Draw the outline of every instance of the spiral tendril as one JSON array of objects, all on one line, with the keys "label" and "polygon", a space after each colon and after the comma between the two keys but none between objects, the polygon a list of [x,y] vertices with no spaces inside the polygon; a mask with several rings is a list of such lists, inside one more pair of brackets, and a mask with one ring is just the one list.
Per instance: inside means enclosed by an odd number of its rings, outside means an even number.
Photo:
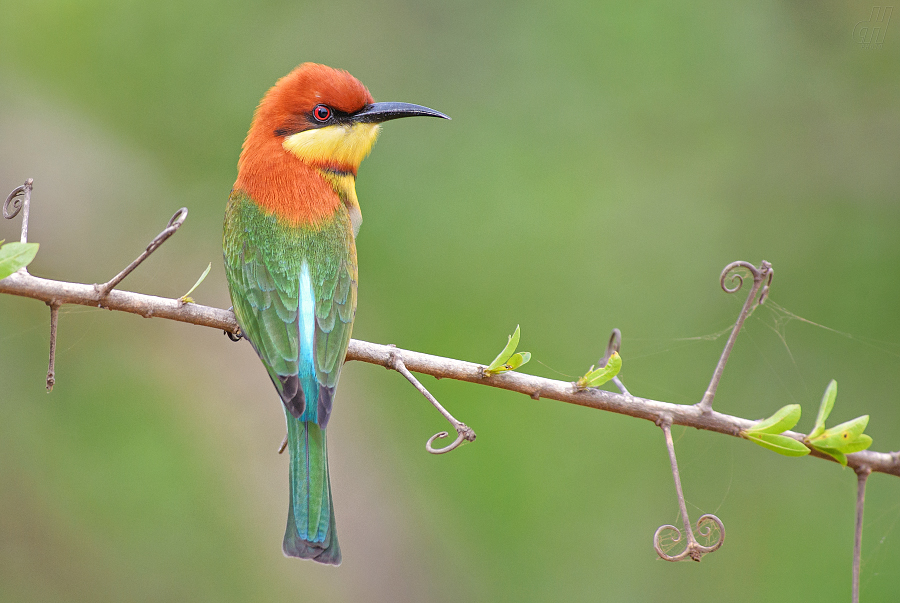
[{"label": "spiral tendril", "polygon": [[718,517],[712,514],[705,514],[696,521],[696,530],[703,538],[711,540],[714,529],[719,533],[714,542],[707,546],[700,544],[695,538],[690,526],[687,526],[688,534],[688,543],[684,550],[674,556],[663,550],[662,540],[663,534],[667,532],[673,533],[670,539],[671,543],[676,544],[682,540],[684,535],[676,526],[668,524],[661,526],[656,530],[653,540],[655,550],[662,559],[673,562],[681,561],[689,557],[698,562],[703,556],[720,548],[724,542],[725,536],[724,524]]},{"label": "spiral tendril", "polygon": [[[753,277],[753,285],[719,360],[709,385],[702,399],[696,405],[705,413],[711,412],[713,400],[726,363],[734,346],[737,335],[742,327],[745,320],[756,307],[764,302],[768,294],[774,272],[770,263],[766,261],[762,261],[759,268],[746,261],[735,261],[725,267],[720,276],[720,286],[727,293],[734,293],[741,289],[743,282],[743,276],[735,271],[739,268],[743,268],[749,271]],[[730,281],[732,286],[727,285],[726,281]]]},{"label": "spiral tendril", "polygon": [[408,370],[402,358],[401,352],[391,345],[391,350],[386,367],[395,370],[404,376],[445,418],[454,428],[457,432],[457,438],[449,445],[443,448],[433,448],[432,443],[437,439],[442,439],[448,437],[449,431],[439,432],[428,439],[426,443],[426,450],[432,454],[443,454],[457,448],[465,441],[473,441],[477,438],[474,430],[454,418],[437,400]]},{"label": "spiral tendril", "polygon": [[17,187],[9,194],[4,203],[2,211],[4,218],[11,219],[15,217],[23,210],[22,224],[21,231],[20,242],[27,243],[29,212],[30,198],[33,187],[33,179],[29,178],[24,184]]},{"label": "spiral tendril", "polygon": [[11,192],[6,199],[3,206],[3,216],[7,219],[12,219],[18,215],[23,205],[24,194],[26,190],[26,185],[20,185]]},{"label": "spiral tendril", "polygon": [[[720,285],[723,290],[728,293],[734,293],[740,290],[743,285],[743,277],[740,273],[735,271],[739,268],[743,268],[749,271],[753,277],[755,284],[760,282],[766,277],[767,283],[761,290],[757,304],[762,304],[766,296],[773,277],[774,272],[770,263],[766,261],[762,262],[759,268],[748,262],[744,261],[735,261],[725,267],[722,272],[720,278]],[[729,287],[726,281],[730,281],[733,286]]]},{"label": "spiral tendril", "polygon": [[435,440],[448,437],[449,433],[446,431],[442,431],[430,437],[426,443],[426,449],[429,453],[436,454],[443,454],[451,451],[461,445],[466,438],[464,431],[459,431],[457,437],[454,442],[443,448],[434,448],[432,445]]}]

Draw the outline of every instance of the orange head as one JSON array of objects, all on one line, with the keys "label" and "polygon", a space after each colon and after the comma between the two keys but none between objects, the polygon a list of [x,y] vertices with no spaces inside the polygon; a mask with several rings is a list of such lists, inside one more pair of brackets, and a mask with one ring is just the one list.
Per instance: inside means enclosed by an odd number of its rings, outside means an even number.
[{"label": "orange head", "polygon": [[405,103],[375,103],[365,86],[347,72],[312,63],[304,63],[282,78],[267,92],[256,111],[252,125],[244,144],[238,166],[239,172],[235,187],[244,190],[258,203],[296,221],[316,221],[316,215],[328,213],[329,208],[304,208],[316,199],[325,199],[324,193],[332,189],[322,181],[321,171],[355,177],[359,165],[371,149],[377,137],[380,122],[403,117],[419,116],[448,117],[429,108]]},{"label": "orange head", "polygon": [[259,105],[245,143],[242,158],[250,152],[280,151],[289,153],[311,166],[345,172],[355,173],[359,165],[371,149],[377,137],[380,122],[407,116],[430,116],[447,118],[443,114],[425,107],[403,103],[376,103],[364,85],[346,71],[312,63],[304,63],[282,78],[269,90]]}]

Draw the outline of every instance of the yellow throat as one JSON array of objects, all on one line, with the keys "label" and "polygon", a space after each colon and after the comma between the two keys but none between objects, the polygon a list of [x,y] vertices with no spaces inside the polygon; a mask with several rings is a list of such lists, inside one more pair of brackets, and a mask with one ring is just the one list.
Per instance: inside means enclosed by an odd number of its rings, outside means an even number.
[{"label": "yellow throat", "polygon": [[298,158],[313,165],[332,164],[351,166],[355,170],[371,150],[377,138],[380,128],[379,124],[367,123],[358,123],[347,125],[334,125],[302,131],[286,137],[282,144],[283,148]]}]

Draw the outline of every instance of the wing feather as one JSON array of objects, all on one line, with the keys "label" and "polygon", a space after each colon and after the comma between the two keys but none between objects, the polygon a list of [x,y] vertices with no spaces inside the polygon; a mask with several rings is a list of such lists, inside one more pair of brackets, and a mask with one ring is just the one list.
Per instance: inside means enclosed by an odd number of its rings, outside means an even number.
[{"label": "wing feather", "polygon": [[[356,307],[357,281],[356,251],[349,217],[342,207],[331,223],[322,225],[317,229],[298,228],[279,222],[274,215],[265,215],[242,191],[233,191],[228,204],[224,241],[226,271],[235,313],[242,330],[263,362],[287,409],[294,417],[315,421],[324,429],[330,416],[334,394],[350,337]],[[300,275],[305,263],[308,267],[314,302],[314,340],[312,352],[313,365],[304,370],[301,337]]]}]

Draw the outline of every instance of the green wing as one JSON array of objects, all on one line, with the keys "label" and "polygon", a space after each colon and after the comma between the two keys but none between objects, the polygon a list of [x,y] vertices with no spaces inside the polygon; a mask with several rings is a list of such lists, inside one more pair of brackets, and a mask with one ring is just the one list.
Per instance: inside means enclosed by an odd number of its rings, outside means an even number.
[{"label": "green wing", "polygon": [[[246,338],[250,341],[266,368],[286,407],[293,416],[325,426],[331,411],[332,401],[349,340],[356,308],[357,280],[356,252],[349,216],[342,206],[331,220],[326,220],[316,228],[293,227],[272,214],[266,214],[241,191],[232,191],[226,213],[223,245],[227,278],[236,317]],[[304,345],[302,333],[305,325],[312,325],[312,345]],[[305,268],[308,280],[302,279]]]}]

